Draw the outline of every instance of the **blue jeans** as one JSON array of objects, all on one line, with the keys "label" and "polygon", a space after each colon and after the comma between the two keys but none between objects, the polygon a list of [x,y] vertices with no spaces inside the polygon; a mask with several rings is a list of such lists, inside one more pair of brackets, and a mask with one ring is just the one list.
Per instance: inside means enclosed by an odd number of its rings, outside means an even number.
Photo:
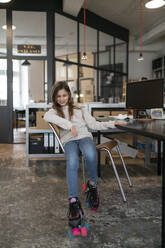
[{"label": "blue jeans", "polygon": [[95,144],[91,138],[88,137],[81,139],[67,142],[64,147],[65,151],[66,161],[67,166],[66,168],[66,172],[68,187],[68,198],[74,197],[78,197],[78,176],[79,160],[79,156],[81,150],[81,152],[85,162],[85,166],[87,170],[89,178],[89,180],[95,183],[97,183],[97,165],[96,152],[96,148]]}]

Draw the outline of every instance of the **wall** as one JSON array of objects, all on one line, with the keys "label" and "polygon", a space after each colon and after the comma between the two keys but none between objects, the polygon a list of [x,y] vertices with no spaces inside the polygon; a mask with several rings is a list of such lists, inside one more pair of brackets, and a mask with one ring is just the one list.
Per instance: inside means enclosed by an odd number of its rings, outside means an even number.
[{"label": "wall", "polygon": [[31,60],[30,63],[32,64],[29,67],[29,98],[30,100],[34,100],[36,102],[44,102],[44,61]]},{"label": "wall", "polygon": [[152,78],[152,60],[156,58],[157,57],[157,53],[153,52],[143,52],[144,61],[140,62],[137,61],[137,59],[139,56],[139,52],[129,52],[129,80],[140,80],[142,76],[143,77],[147,77],[148,79]]}]

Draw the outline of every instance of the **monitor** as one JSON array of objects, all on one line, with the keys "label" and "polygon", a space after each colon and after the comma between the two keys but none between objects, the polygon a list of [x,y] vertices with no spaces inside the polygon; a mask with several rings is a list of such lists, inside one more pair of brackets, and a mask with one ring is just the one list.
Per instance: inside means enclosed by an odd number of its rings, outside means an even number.
[{"label": "monitor", "polygon": [[150,80],[140,81],[136,82],[128,83],[126,89],[126,108],[138,110],[142,110],[156,108],[163,108],[163,79],[153,79],[155,80]]}]

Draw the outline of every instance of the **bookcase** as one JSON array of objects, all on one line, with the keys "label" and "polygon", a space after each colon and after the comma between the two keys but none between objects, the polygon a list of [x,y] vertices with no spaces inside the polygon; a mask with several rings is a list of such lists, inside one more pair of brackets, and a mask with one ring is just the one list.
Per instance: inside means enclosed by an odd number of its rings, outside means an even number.
[{"label": "bookcase", "polygon": [[152,61],[152,74],[153,78],[164,78],[165,74],[165,56],[161,56],[163,57],[160,57]]},{"label": "bookcase", "polygon": [[[35,104],[30,104],[26,106],[26,167],[30,166],[29,165],[29,160],[34,158],[43,159],[52,158],[56,159],[59,158],[63,159],[64,155],[62,152],[58,143],[56,140],[54,135],[48,124],[43,120],[44,113],[50,109],[52,105],[44,103],[33,103]],[[124,114],[128,112],[125,109],[125,104],[109,104],[98,102],[100,103],[94,102],[95,103],[79,104],[86,108],[94,117],[103,116],[105,117],[110,115],[122,113]],[[94,133],[97,135],[97,131],[91,130]],[[114,132],[113,128],[112,130],[108,132]],[[98,111],[96,112],[93,111]]]}]

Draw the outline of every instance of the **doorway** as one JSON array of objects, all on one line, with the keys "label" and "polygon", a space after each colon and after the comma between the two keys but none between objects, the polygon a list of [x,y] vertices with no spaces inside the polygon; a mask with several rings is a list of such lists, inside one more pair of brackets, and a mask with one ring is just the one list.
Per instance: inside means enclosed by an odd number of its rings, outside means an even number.
[{"label": "doorway", "polygon": [[[14,143],[25,143],[25,123],[26,105],[36,103],[43,102],[47,102],[47,80],[46,65],[45,60],[29,60],[21,58],[21,60],[13,59],[13,121],[13,125]],[[35,115],[30,116],[30,121],[35,122]]]}]

